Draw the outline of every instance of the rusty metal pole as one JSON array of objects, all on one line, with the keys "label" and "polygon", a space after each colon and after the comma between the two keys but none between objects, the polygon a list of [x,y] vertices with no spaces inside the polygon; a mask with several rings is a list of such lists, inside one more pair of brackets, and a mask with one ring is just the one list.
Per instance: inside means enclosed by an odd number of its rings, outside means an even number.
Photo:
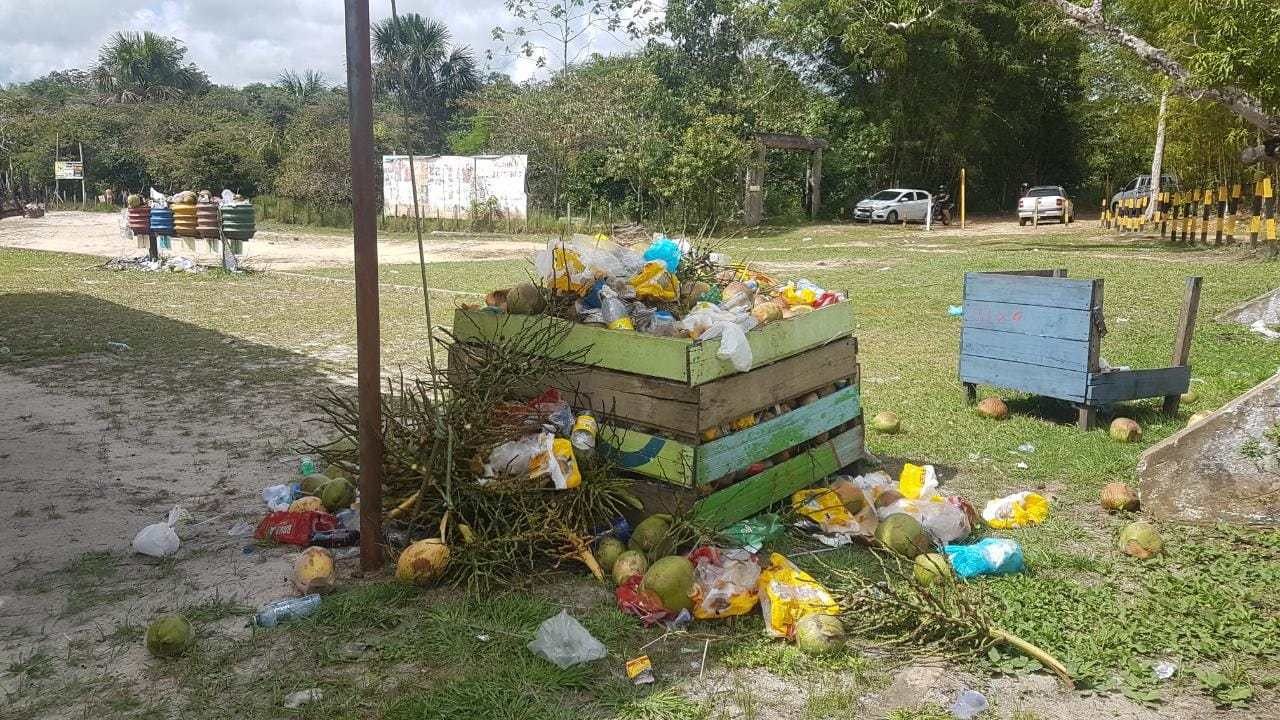
[{"label": "rusty metal pole", "polygon": [[380,321],[378,292],[377,217],[372,124],[372,90],[369,0],[345,0],[347,73],[350,150],[352,173],[358,380],[360,489],[361,570],[372,573],[382,568],[382,448],[380,408]]}]

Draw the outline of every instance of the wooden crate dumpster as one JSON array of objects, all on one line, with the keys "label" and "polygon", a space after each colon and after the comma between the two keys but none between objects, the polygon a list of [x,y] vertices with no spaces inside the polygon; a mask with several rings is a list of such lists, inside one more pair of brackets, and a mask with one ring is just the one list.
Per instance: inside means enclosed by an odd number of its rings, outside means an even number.
[{"label": "wooden crate dumpster", "polygon": [[[559,348],[564,351],[588,348],[585,367],[561,381],[561,390],[609,416],[611,424],[601,428],[598,446],[621,468],[659,482],[688,489],[698,496],[693,513],[705,523],[719,528],[748,516],[864,457],[863,430],[852,303],[844,302],[762,327],[747,334],[753,353],[753,369],[738,373],[728,361],[717,358],[718,340],[703,342],[572,324]],[[460,341],[513,336],[527,323],[544,319],[479,310],[457,310],[452,331]],[[790,408],[772,418],[721,436],[718,430],[757,413],[777,411],[781,405]],[[770,461],[773,465],[744,478],[753,465]]]}]

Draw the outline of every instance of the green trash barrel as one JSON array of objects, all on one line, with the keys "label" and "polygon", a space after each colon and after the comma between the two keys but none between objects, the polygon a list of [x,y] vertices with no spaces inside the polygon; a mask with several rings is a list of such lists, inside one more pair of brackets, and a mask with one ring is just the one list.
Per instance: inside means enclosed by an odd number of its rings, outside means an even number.
[{"label": "green trash barrel", "polygon": [[242,205],[223,205],[220,210],[221,214],[221,225],[223,234],[227,239],[245,241],[250,240],[256,232],[253,206],[249,204]]}]

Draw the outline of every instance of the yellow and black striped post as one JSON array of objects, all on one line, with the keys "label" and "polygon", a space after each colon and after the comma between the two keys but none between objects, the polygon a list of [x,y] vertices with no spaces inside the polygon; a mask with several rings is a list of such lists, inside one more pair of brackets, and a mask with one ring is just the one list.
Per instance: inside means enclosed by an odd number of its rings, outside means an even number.
[{"label": "yellow and black striped post", "polygon": [[1233,183],[1231,190],[1231,194],[1227,205],[1229,218],[1227,222],[1226,232],[1227,244],[1234,244],[1235,240],[1235,232],[1237,221],[1237,214],[1239,210],[1242,187],[1241,183]]},{"label": "yellow and black striped post", "polygon": [[1227,193],[1227,187],[1224,182],[1218,186],[1216,193],[1216,204],[1215,208],[1216,216],[1216,227],[1214,245],[1221,245],[1223,240],[1224,221]]},{"label": "yellow and black striped post", "polygon": [[1250,246],[1256,248],[1258,243],[1261,226],[1263,208],[1262,183],[1260,180],[1253,183],[1253,197],[1251,209],[1250,230]]},{"label": "yellow and black striped post", "polygon": [[1168,240],[1176,242],[1177,231],[1181,198],[1181,192],[1173,192],[1170,198],[1170,211],[1168,215],[1169,233]]},{"label": "yellow and black striped post", "polygon": [[1207,188],[1203,191],[1202,198],[1200,240],[1200,244],[1207,244],[1208,239],[1209,223],[1211,209],[1214,204],[1214,192],[1212,188]]},{"label": "yellow and black striped post", "polygon": [[1266,238],[1268,246],[1268,254],[1273,256],[1280,252],[1280,248],[1277,244],[1276,206],[1277,202],[1273,192],[1271,177],[1264,177],[1262,181],[1263,189],[1262,195],[1266,213],[1265,225],[1266,229]]}]

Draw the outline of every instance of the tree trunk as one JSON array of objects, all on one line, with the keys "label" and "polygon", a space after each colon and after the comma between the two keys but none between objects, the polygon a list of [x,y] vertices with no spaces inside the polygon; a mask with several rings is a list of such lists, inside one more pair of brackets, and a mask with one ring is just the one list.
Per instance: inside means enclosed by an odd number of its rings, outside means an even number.
[{"label": "tree trunk", "polygon": [[1149,199],[1145,212],[1145,218],[1148,222],[1152,220],[1156,209],[1161,189],[1162,175],[1162,166],[1165,142],[1168,90],[1162,92],[1158,115],[1156,134],[1151,169],[1151,178]]}]

